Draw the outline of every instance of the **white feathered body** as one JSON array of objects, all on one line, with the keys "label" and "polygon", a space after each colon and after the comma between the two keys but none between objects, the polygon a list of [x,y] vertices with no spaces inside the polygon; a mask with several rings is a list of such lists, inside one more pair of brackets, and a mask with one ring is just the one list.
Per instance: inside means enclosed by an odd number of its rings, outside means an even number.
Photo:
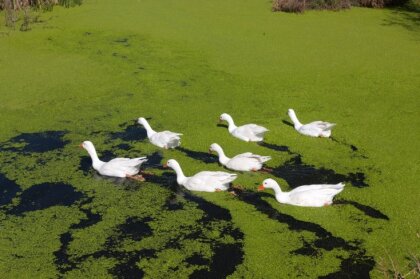
[{"label": "white feathered body", "polygon": [[305,135],[313,137],[330,137],[331,135],[331,129],[337,124],[327,122],[319,121],[315,121],[310,123],[302,125],[301,127],[295,127],[296,130],[302,134]]},{"label": "white feathered body", "polygon": [[181,142],[181,138],[180,137],[182,134],[169,131],[163,131],[161,132],[157,132],[150,136],[149,139],[151,143],[159,147],[168,149],[173,148],[175,148],[179,146]]},{"label": "white feathered body", "polygon": [[139,173],[142,164],[147,161],[147,157],[141,157],[132,159],[126,158],[116,158],[107,162],[101,162],[98,164],[93,166],[95,170],[99,172],[101,175],[115,177],[119,177],[123,178],[129,176],[133,176]]},{"label": "white feathered body", "polygon": [[271,159],[271,157],[269,156],[262,156],[254,154],[250,152],[246,153],[240,154],[230,159],[224,165],[228,168],[232,170],[241,171],[255,171],[259,170],[263,167],[263,163]]},{"label": "white feathered body", "polygon": [[337,184],[318,184],[301,186],[296,188],[289,192],[276,193],[276,198],[278,202],[283,203],[299,206],[312,207],[320,207],[332,204],[334,196],[343,191],[345,185],[342,182]]},{"label": "white feathered body", "polygon": [[241,126],[237,127],[231,131],[231,134],[235,137],[240,139],[244,141],[251,142],[249,141],[256,142],[263,141],[265,132],[269,131],[268,130],[267,128],[254,124],[248,124]]},{"label": "white feathered body", "polygon": [[236,179],[237,175],[224,172],[216,171],[202,171],[190,177],[186,177],[185,180],[180,183],[187,189],[193,191],[215,192],[217,190],[221,190],[223,191],[228,189],[230,183]]}]

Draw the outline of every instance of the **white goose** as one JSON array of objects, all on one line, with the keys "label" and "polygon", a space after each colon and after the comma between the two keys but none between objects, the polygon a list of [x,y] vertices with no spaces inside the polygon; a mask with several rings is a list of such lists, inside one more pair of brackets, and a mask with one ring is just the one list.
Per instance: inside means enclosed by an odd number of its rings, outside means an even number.
[{"label": "white goose", "polygon": [[330,137],[331,133],[331,129],[337,124],[333,123],[332,123],[320,121],[316,121],[306,124],[302,124],[298,119],[294,110],[289,108],[288,113],[288,114],[292,121],[293,121],[295,130],[304,135],[310,136],[313,137]]},{"label": "white goose", "polygon": [[308,185],[298,187],[289,192],[282,192],[279,185],[275,180],[271,179],[267,179],[263,181],[263,184],[258,187],[259,192],[266,188],[270,188],[274,190],[276,199],[278,202],[288,204],[299,206],[312,207],[320,207],[330,205],[333,203],[334,196],[341,192],[344,188],[345,184],[341,183],[335,184],[330,184]]},{"label": "white goose", "polygon": [[151,127],[148,122],[145,118],[142,117],[138,119],[138,123],[142,125],[143,125],[147,132],[147,135],[151,143],[159,147],[167,149],[172,148],[178,147],[180,144],[180,137],[182,134],[169,131],[155,132]]},{"label": "white goose", "polygon": [[123,158],[116,158],[108,162],[104,162],[99,159],[95,148],[92,142],[88,141],[85,141],[79,146],[87,150],[92,160],[92,165],[95,170],[100,174],[105,176],[125,178],[130,178],[143,181],[145,179],[140,175],[138,175],[140,168],[143,163],[147,161],[146,157],[134,158],[135,159]]},{"label": "white goose", "polygon": [[250,152],[239,154],[232,158],[228,158],[224,153],[223,149],[217,143],[213,143],[210,147],[209,151],[211,152],[215,151],[219,157],[219,162],[223,165],[232,170],[241,171],[257,171],[261,169],[264,163],[272,158],[269,156],[262,156],[254,154]]},{"label": "white goose", "polygon": [[228,123],[228,129],[231,134],[235,137],[248,142],[252,141],[256,142],[263,141],[264,133],[268,131],[268,129],[264,127],[254,124],[248,124],[241,126],[237,127],[234,123],[233,119],[229,114],[225,113],[223,113],[220,117],[220,121],[227,121]]},{"label": "white goose", "polygon": [[223,191],[228,189],[231,182],[236,179],[237,175],[224,172],[216,171],[203,171],[196,174],[194,176],[188,177],[185,176],[178,162],[173,159],[169,159],[165,165],[163,166],[172,168],[176,172],[177,178],[177,183],[183,186],[187,189],[191,191],[195,191],[214,192]]}]

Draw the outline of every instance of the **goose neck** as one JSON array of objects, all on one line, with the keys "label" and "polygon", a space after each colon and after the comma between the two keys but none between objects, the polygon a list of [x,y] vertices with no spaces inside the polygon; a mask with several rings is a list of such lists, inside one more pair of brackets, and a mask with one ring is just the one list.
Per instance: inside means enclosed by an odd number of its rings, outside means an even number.
[{"label": "goose neck", "polygon": [[177,176],[177,183],[180,185],[184,185],[185,182],[187,178],[184,174],[179,164],[176,164],[173,168],[173,169],[175,172]]},{"label": "goose neck", "polygon": [[282,191],[278,185],[275,185],[273,188],[273,189],[275,193],[275,197],[278,202],[282,203],[286,203],[288,200],[288,194]]},{"label": "goose neck", "polygon": [[296,112],[291,112],[290,115],[290,117],[292,121],[294,124],[295,129],[298,129],[302,127],[303,126],[301,122],[298,119],[295,113]]},{"label": "goose neck", "polygon": [[146,130],[148,138],[152,137],[152,136],[157,133],[151,128],[150,124],[146,121],[143,123],[143,125]]},{"label": "goose neck", "polygon": [[228,128],[229,132],[231,132],[237,128],[237,127],[234,122],[232,117],[229,116],[226,120],[228,123]]},{"label": "goose neck", "polygon": [[96,170],[100,169],[104,162],[101,161],[98,156],[96,150],[94,146],[89,146],[91,147],[87,148],[87,151],[90,156],[92,160],[92,165],[95,170]]},{"label": "goose neck", "polygon": [[223,149],[219,148],[215,151],[218,153],[219,161],[222,165],[223,165],[227,164],[230,159],[230,158],[227,157],[224,152]]}]

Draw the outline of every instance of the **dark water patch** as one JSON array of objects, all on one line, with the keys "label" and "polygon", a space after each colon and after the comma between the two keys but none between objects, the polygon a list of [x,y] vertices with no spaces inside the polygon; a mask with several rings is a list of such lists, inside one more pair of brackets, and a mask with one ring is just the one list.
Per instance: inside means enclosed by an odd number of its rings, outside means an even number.
[{"label": "dark water patch", "polygon": [[192,255],[185,260],[188,264],[195,265],[207,265],[211,262],[210,261],[202,256],[202,255],[196,253]]},{"label": "dark water patch", "polygon": [[237,266],[243,262],[243,254],[242,247],[235,244],[223,244],[215,247],[213,251],[213,256],[210,264],[207,269],[203,269],[197,270],[192,273],[189,278],[225,278],[230,275],[233,274]]},{"label": "dark water patch", "polygon": [[272,174],[285,180],[290,187],[294,188],[301,185],[320,184],[333,184],[343,182],[351,182],[352,185],[360,188],[370,186],[365,182],[365,174],[361,172],[342,174],[336,173],[333,169],[317,168],[315,166],[306,164],[302,162],[302,157],[298,154],[285,163],[275,168],[270,169]]},{"label": "dark water patch", "polygon": [[92,165],[92,161],[90,157],[88,156],[82,156],[80,160],[79,169],[79,170],[83,172],[84,175],[89,175],[87,174],[91,171],[93,171]]},{"label": "dark water patch", "polygon": [[149,227],[148,222],[152,221],[153,219],[149,217],[143,218],[141,219],[137,217],[131,217],[127,218],[125,223],[119,226],[118,229],[122,235],[126,238],[130,238],[136,241],[140,241],[142,238],[153,235],[152,234],[152,230],[150,226]]},{"label": "dark water patch", "polygon": [[286,125],[290,126],[294,128],[294,124],[287,120],[282,120],[282,123]]},{"label": "dark water patch", "polygon": [[124,123],[119,126],[122,128],[124,128],[124,130],[119,132],[112,132],[108,133],[109,139],[114,140],[119,139],[123,141],[143,141],[147,138],[147,134],[145,129],[140,125],[136,122],[132,124],[126,123]]},{"label": "dark water patch", "polygon": [[10,214],[19,215],[27,212],[46,209],[52,206],[70,206],[74,204],[82,198],[83,194],[80,192],[76,191],[74,187],[70,185],[62,183],[44,183],[42,184],[34,185],[27,189],[23,191],[20,197],[20,202],[17,206],[12,208],[9,212]]},{"label": "dark water patch", "polygon": [[71,226],[71,229],[83,229],[94,225],[98,223],[102,220],[102,215],[98,214],[99,213],[94,213],[89,209],[79,209],[86,214],[86,218],[81,220],[80,221],[80,222]]},{"label": "dark water patch", "polygon": [[143,270],[138,267],[137,264],[142,258],[149,258],[155,255],[156,251],[152,249],[146,249],[133,253],[126,253],[124,259],[113,268],[109,272],[117,278],[127,279],[138,278],[143,278],[145,274]]},{"label": "dark water patch", "polygon": [[214,163],[218,162],[218,157],[214,155],[210,154],[206,152],[195,151],[187,149],[183,147],[179,147],[176,149],[182,152],[189,157],[196,160],[201,161],[208,164],[209,163]]},{"label": "dark water patch", "polygon": [[334,202],[336,204],[351,205],[353,206],[364,213],[367,216],[377,219],[389,220],[389,217],[383,213],[381,211],[370,206],[361,204],[357,202],[343,199],[339,199]]},{"label": "dark water patch", "polygon": [[41,153],[61,149],[70,142],[62,138],[68,133],[65,131],[42,131],[44,132],[28,133],[22,133],[19,135],[10,139],[9,141],[4,142],[0,144],[0,150],[16,152],[21,153]]},{"label": "dark water patch", "polygon": [[327,275],[318,277],[318,278],[323,279],[337,279],[348,278],[367,279],[371,278],[370,273],[375,266],[375,262],[373,257],[366,255],[366,250],[361,250],[353,253],[347,258],[341,258],[340,270],[331,273]]},{"label": "dark water patch", "polygon": [[17,193],[21,191],[21,190],[20,186],[13,181],[7,178],[4,174],[0,173],[0,207],[4,205],[9,204],[16,195]]},{"label": "dark water patch", "polygon": [[163,169],[162,160],[163,160],[163,156],[161,152],[154,152],[153,154],[149,155],[147,155],[147,162],[146,162],[142,165],[144,168]]},{"label": "dark water patch", "polygon": [[302,247],[292,251],[289,253],[296,255],[308,256],[313,257],[317,257],[321,255],[321,252],[314,247],[313,244],[308,242],[302,238],[301,239],[302,243],[303,241],[303,245]]},{"label": "dark water patch", "polygon": [[259,142],[258,145],[272,150],[281,152],[285,152],[289,154],[297,154],[291,151],[290,151],[289,147],[284,145],[278,145],[270,143],[263,142]]},{"label": "dark water patch", "polygon": [[69,231],[60,235],[60,242],[61,244],[59,250],[58,250],[53,253],[55,257],[55,258],[54,262],[59,272],[62,274],[75,268],[76,268],[76,263],[72,262],[69,258],[68,251],[68,247],[73,238],[70,231]]},{"label": "dark water patch", "polygon": [[131,146],[129,144],[123,143],[118,145],[117,145],[113,148],[116,149],[123,150],[127,151],[131,149]]}]

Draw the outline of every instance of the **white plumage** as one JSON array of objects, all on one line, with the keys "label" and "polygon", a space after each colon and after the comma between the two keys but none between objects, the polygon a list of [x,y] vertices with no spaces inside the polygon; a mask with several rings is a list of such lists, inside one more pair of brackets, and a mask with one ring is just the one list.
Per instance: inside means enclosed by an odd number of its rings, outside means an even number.
[{"label": "white plumage", "polygon": [[159,132],[154,131],[149,124],[146,119],[142,117],[138,119],[138,123],[144,126],[147,132],[147,135],[151,143],[159,147],[167,149],[174,148],[178,147],[181,143],[181,141],[180,137],[182,134],[169,131],[165,131]]},{"label": "white plumage", "polygon": [[132,177],[138,174],[140,170],[142,164],[147,161],[147,157],[132,158],[134,159],[124,158],[116,158],[108,162],[104,162],[99,159],[95,148],[92,142],[88,141],[84,141],[81,145],[89,154],[92,160],[92,165],[95,170],[100,174],[106,176],[125,178],[126,177]]},{"label": "white plumage", "polygon": [[209,192],[224,191],[228,189],[231,182],[236,179],[237,175],[229,173],[217,171],[203,171],[196,174],[194,176],[188,177],[185,176],[178,162],[173,159],[169,159],[165,165],[166,166],[172,168],[176,172],[177,178],[177,183],[183,186],[187,189],[193,191],[200,191]]},{"label": "white plumage", "polygon": [[282,192],[281,188],[275,180],[271,179],[266,179],[258,188],[259,191],[263,190],[266,188],[270,188],[274,190],[276,199],[278,202],[288,204],[299,206],[314,207],[320,207],[330,205],[333,203],[334,196],[341,192],[344,188],[345,184],[344,183],[332,184],[322,184],[306,185],[298,187],[289,192]]},{"label": "white plumage", "polygon": [[227,157],[224,153],[223,149],[217,143],[213,143],[210,147],[209,151],[214,151],[218,153],[219,158],[219,162],[223,165],[232,170],[241,171],[258,171],[263,167],[263,163],[271,159],[271,156],[263,156],[251,153],[251,152],[244,153],[237,155],[232,158]]},{"label": "white plumage", "polygon": [[298,119],[294,110],[289,108],[288,113],[289,117],[290,117],[294,124],[295,130],[304,135],[310,136],[313,137],[330,137],[331,135],[331,129],[337,124],[321,121],[316,121],[306,124],[302,124]]},{"label": "white plumage", "polygon": [[233,136],[247,142],[253,141],[254,142],[263,141],[264,135],[268,130],[267,128],[254,124],[248,124],[237,127],[234,122],[232,117],[228,114],[227,113],[223,113],[220,117],[220,121],[227,121],[228,123],[228,129],[232,136]]}]

